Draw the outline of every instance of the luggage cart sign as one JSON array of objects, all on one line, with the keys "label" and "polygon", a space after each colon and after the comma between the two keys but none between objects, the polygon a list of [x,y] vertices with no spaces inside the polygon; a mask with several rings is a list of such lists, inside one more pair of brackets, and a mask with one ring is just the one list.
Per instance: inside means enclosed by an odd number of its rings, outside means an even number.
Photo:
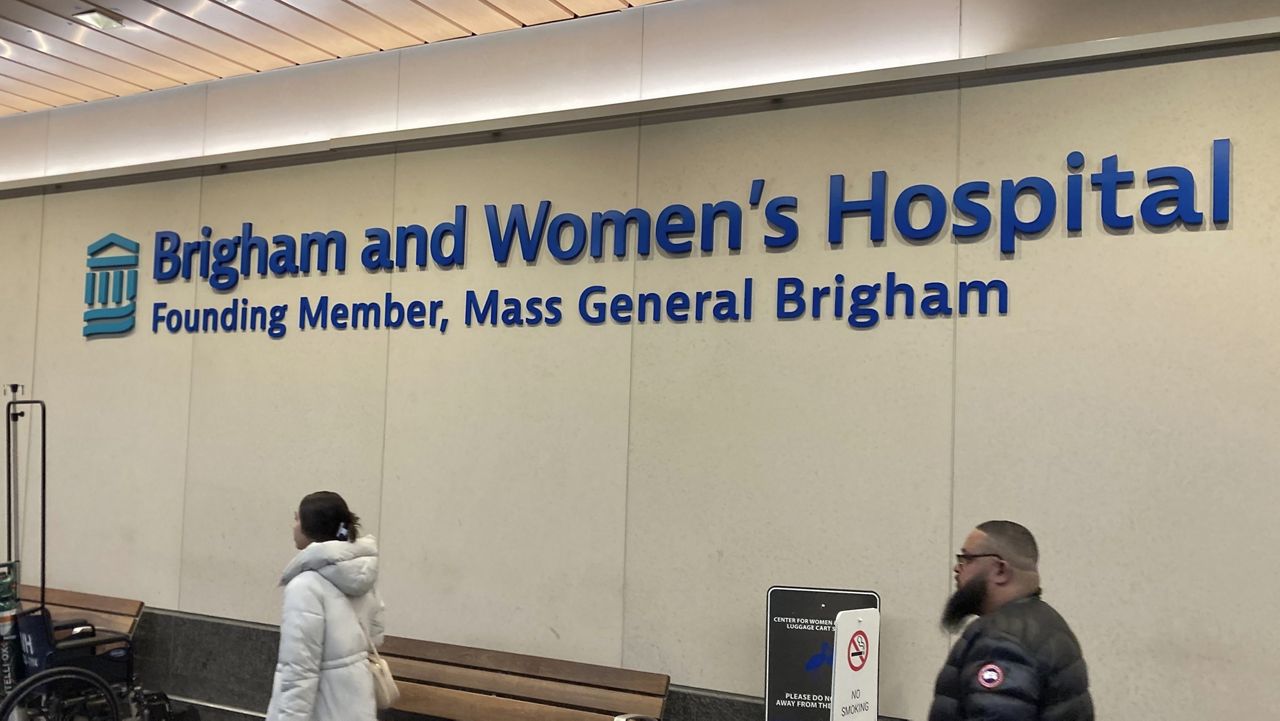
[{"label": "luggage cart sign", "polygon": [[[849,664],[848,648],[836,648],[835,619],[842,610],[879,609],[879,596],[875,592],[778,586],[769,589],[767,599],[766,672],[766,721],[830,721],[833,663]],[[860,663],[868,663],[865,653]]]}]

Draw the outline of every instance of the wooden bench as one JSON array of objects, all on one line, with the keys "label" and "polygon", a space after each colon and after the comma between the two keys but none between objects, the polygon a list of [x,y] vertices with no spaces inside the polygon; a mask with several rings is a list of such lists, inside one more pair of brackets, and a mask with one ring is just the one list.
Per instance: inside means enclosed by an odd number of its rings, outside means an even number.
[{"label": "wooden bench", "polygon": [[[116,598],[51,588],[45,588],[45,603],[55,624],[75,619],[83,619],[100,630],[117,632],[132,638],[145,604],[140,601]],[[38,586],[20,585],[19,598],[23,609],[37,607],[40,602],[40,590]]]},{"label": "wooden bench", "polygon": [[666,675],[489,650],[388,636],[379,650],[392,669],[402,696],[394,709],[408,714],[460,721],[611,721],[619,715],[640,715],[661,719],[670,681]]}]

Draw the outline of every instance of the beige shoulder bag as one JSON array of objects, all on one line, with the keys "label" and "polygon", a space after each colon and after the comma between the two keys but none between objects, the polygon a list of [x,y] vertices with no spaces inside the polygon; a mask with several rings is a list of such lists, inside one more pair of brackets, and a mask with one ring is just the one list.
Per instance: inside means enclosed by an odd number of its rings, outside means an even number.
[{"label": "beige shoulder bag", "polygon": [[381,657],[360,620],[358,611],[356,613],[357,624],[366,641],[369,653],[367,661],[373,680],[376,708],[381,709],[390,708],[399,699],[400,693],[393,677],[389,664]]}]

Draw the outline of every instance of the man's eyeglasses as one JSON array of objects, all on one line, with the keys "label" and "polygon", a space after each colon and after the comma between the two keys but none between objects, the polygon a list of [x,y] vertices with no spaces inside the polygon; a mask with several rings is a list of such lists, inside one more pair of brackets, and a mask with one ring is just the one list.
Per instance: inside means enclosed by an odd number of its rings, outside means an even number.
[{"label": "man's eyeglasses", "polygon": [[962,566],[975,559],[987,557],[994,557],[1003,560],[1000,554],[991,553],[979,554],[967,554],[961,553],[955,555],[957,563]]}]

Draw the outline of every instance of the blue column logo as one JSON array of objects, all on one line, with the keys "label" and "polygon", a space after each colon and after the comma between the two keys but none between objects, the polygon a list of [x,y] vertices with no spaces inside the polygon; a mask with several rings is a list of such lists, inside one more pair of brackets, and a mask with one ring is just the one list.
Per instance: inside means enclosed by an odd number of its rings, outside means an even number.
[{"label": "blue column logo", "polygon": [[110,233],[87,247],[87,255],[84,298],[87,309],[84,314],[83,336],[88,337],[123,334],[131,330],[135,325],[138,254],[140,248],[139,244],[115,233]]}]

